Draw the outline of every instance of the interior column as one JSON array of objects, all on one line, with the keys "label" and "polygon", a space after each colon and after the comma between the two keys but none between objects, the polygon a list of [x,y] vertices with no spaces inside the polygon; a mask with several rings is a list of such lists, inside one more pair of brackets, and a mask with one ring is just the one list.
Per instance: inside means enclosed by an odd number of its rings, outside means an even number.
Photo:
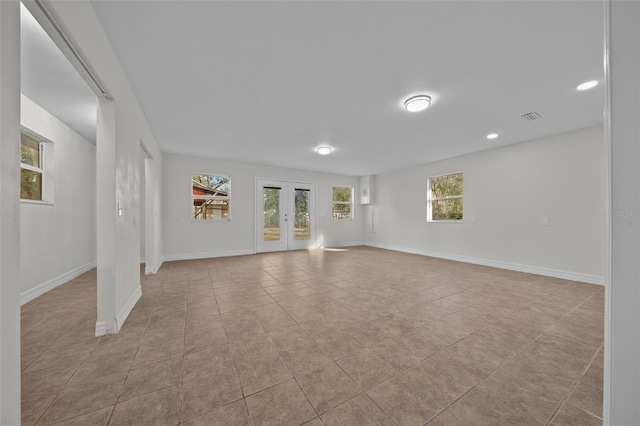
[{"label": "interior column", "polygon": [[116,222],[119,210],[116,199],[116,111],[115,102],[106,98],[98,97],[96,141],[96,180],[97,262],[97,311],[96,336],[118,332],[116,298]]}]

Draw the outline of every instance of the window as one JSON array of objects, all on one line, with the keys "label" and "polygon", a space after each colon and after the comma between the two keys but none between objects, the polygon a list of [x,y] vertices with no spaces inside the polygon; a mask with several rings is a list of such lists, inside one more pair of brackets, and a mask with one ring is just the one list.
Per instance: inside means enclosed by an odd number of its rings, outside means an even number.
[{"label": "window", "polygon": [[332,207],[332,215],[333,219],[353,219],[353,188],[344,186],[333,186]]},{"label": "window", "polygon": [[443,221],[462,221],[463,217],[463,173],[458,173],[439,176],[428,178],[427,207],[427,220],[430,222]]},{"label": "window", "polygon": [[45,143],[23,133],[21,135],[20,184],[20,198],[26,200],[43,201],[45,192],[44,152]]},{"label": "window", "polygon": [[230,187],[230,177],[223,175],[192,173],[192,218],[195,220],[229,220]]}]

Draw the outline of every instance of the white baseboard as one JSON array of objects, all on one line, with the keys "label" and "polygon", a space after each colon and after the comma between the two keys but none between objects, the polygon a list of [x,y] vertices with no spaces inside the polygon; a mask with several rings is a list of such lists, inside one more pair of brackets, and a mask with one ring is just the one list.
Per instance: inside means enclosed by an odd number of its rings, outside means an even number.
[{"label": "white baseboard", "polygon": [[104,321],[97,321],[96,323],[95,336],[101,336],[107,334],[113,334],[117,333],[124,323],[137,302],[141,298],[142,294],[141,286],[139,284],[136,289],[118,313],[116,318]]},{"label": "white baseboard", "polygon": [[154,266],[150,266],[146,265],[145,268],[145,275],[149,275],[156,274],[159,270],[163,263],[163,259],[162,256]]},{"label": "white baseboard", "polygon": [[349,242],[335,243],[324,244],[320,247],[322,248],[339,248],[343,247],[362,246],[367,244],[359,240],[359,242]]},{"label": "white baseboard", "polygon": [[604,277],[600,276],[568,271],[532,266],[492,260],[445,253],[400,247],[376,243],[368,242],[363,245],[384,249],[426,256],[492,267],[552,277],[574,281],[599,285],[604,285],[605,281]]},{"label": "white baseboard", "polygon": [[135,305],[142,296],[142,290],[139,284],[136,289],[132,294],[123,307],[121,308],[116,317],[118,329],[122,326],[129,315],[131,311],[135,306]]},{"label": "white baseboard", "polygon": [[97,337],[109,334],[113,334],[117,333],[118,329],[117,325],[117,321],[115,318],[110,320],[104,321],[96,321],[95,337]]},{"label": "white baseboard", "polygon": [[[190,260],[212,258],[249,255],[254,255],[257,251],[250,249],[245,249],[243,250],[226,251],[216,252],[209,252],[177,254],[166,255],[163,257],[163,261],[169,261]],[[327,244],[322,244],[321,248],[333,248],[353,246],[361,246],[366,244],[362,242],[343,242],[345,243]],[[149,273],[156,273],[163,262],[159,262],[154,272]]]},{"label": "white baseboard", "polygon": [[163,255],[163,261],[193,260],[197,259],[236,256],[256,254],[253,249],[246,249],[244,250],[235,250],[231,251],[211,252],[191,253]]},{"label": "white baseboard", "polygon": [[96,261],[93,261],[86,264],[60,275],[20,294],[20,303],[22,305],[55,288],[71,280],[96,267]]}]

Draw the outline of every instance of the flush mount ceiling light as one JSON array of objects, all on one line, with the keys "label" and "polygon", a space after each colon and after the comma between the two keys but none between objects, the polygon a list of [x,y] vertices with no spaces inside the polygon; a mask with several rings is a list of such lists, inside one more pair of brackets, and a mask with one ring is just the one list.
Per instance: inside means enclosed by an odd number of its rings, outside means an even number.
[{"label": "flush mount ceiling light", "polygon": [[333,148],[329,146],[320,146],[316,148],[317,153],[321,155],[326,155],[330,154],[333,150]]},{"label": "flush mount ceiling light", "polygon": [[431,101],[431,97],[426,95],[418,95],[409,98],[404,102],[404,106],[407,111],[412,112],[417,112],[425,110],[430,105]]},{"label": "flush mount ceiling light", "polygon": [[593,80],[580,84],[577,88],[577,90],[582,91],[588,90],[598,85],[598,81],[597,80]]},{"label": "flush mount ceiling light", "polygon": [[487,139],[496,139],[498,136],[498,134],[496,133],[491,133],[486,136]]}]

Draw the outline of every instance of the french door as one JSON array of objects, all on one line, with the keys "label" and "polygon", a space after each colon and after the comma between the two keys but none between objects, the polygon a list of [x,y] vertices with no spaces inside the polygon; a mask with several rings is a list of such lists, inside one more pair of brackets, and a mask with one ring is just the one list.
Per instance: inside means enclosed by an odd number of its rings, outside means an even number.
[{"label": "french door", "polygon": [[315,184],[305,183],[258,179],[256,193],[256,230],[257,252],[281,251],[311,248],[315,242]]}]

